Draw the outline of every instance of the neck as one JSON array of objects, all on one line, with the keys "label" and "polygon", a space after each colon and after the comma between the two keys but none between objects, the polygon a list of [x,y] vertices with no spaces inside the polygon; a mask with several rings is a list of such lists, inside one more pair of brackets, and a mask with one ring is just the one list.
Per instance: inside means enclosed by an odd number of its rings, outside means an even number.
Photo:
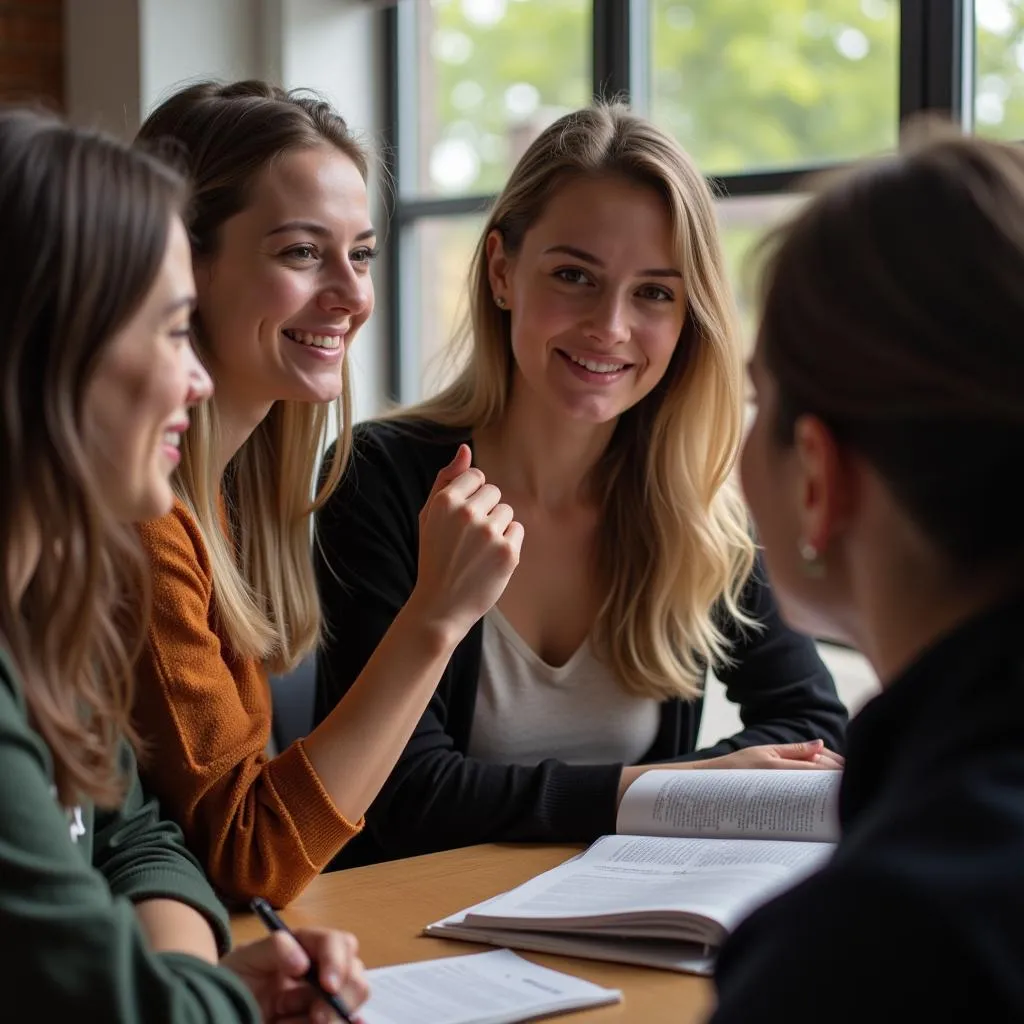
[{"label": "neck", "polygon": [[862,561],[853,583],[862,595],[857,601],[859,608],[856,626],[849,631],[855,644],[869,660],[883,688],[888,687],[926,651],[946,634],[1004,598],[1010,589],[1003,575],[967,581],[956,578],[944,567],[936,565],[933,559],[909,559],[872,565]]},{"label": "neck", "polygon": [[595,424],[567,418],[528,400],[523,394],[524,387],[514,387],[501,422],[474,432],[475,460],[485,474],[505,492],[539,506],[554,509],[575,504],[590,504],[590,486],[593,471],[609,444],[617,421]]},{"label": "neck", "polygon": [[216,405],[217,419],[217,449],[214,454],[217,479],[221,479],[229,463],[268,414],[274,403],[265,401],[257,401],[232,393],[229,387],[222,385],[218,380],[213,401]]}]

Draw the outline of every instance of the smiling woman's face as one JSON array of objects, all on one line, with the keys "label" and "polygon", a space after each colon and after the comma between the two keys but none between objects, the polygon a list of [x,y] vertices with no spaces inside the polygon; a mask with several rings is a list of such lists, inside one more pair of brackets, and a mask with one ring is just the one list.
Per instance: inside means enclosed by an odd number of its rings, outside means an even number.
[{"label": "smiling woman's face", "polygon": [[102,495],[120,521],[128,522],[161,516],[170,510],[173,498],[169,479],[178,463],[180,438],[188,426],[188,407],[210,395],[211,381],[194,353],[190,339],[190,316],[195,298],[189,242],[183,225],[178,217],[173,218],[165,256],[154,283],[138,310],[104,349],[85,395],[83,433]]},{"label": "smiling woman's face", "polygon": [[534,225],[526,232],[518,252],[507,255],[497,231],[488,238],[488,266],[492,290],[510,312],[512,345],[520,391],[572,418],[599,423],[611,421],[644,398],[665,374],[680,337],[686,314],[686,296],[681,264],[673,245],[671,218],[667,203],[653,188],[615,176],[570,180],[555,193]]},{"label": "smiling woman's face", "polygon": [[350,157],[326,145],[284,153],[272,162],[254,180],[249,205],[221,226],[214,255],[197,261],[198,313],[206,354],[219,396],[238,405],[270,403],[277,400],[325,402],[338,398],[342,385],[342,364],[349,345],[374,308],[374,291],[369,269],[375,254],[375,232],[370,222],[366,184]]}]

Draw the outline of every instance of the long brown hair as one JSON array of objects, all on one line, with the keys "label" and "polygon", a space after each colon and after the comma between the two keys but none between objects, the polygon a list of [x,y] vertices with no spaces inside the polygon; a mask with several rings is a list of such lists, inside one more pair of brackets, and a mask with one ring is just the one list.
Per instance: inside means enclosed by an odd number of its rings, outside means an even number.
[{"label": "long brown hair", "polygon": [[901,154],[870,163],[835,181],[794,220],[771,239],[764,274],[760,349],[778,388],[777,437],[790,444],[796,418],[813,413],[878,470],[911,517],[955,571],[970,572],[1024,566],[1020,505],[1011,496],[1024,459],[1024,151],[1019,146],[968,138],[932,122],[919,127]]},{"label": "long brown hair", "polygon": [[753,563],[754,551],[744,507],[730,476],[741,442],[744,368],[732,293],[727,280],[712,196],[706,181],[679,145],[652,123],[619,104],[599,104],[562,117],[541,133],[521,157],[487,219],[469,273],[469,314],[455,345],[463,349],[462,372],[444,392],[396,416],[422,419],[476,430],[501,420],[514,376],[509,313],[495,305],[488,277],[486,239],[492,230],[500,231],[506,251],[514,254],[557,190],[578,177],[621,176],[655,190],[665,201],[687,293],[686,322],[664,377],[647,397],[622,415],[594,480],[605,511],[597,551],[609,592],[595,623],[595,638],[625,689],[642,696],[692,698],[699,692],[706,665],[727,663],[730,654],[717,609],[749,624],[738,600]]},{"label": "long brown hair", "polygon": [[[4,572],[0,580],[0,643],[7,647],[21,676],[31,720],[51,749],[59,797],[68,805],[81,797],[112,805],[122,792],[116,748],[122,735],[130,735],[132,664],[140,648],[147,591],[143,559],[130,529],[111,520],[91,473],[82,442],[84,396],[103,349],[143,302],[159,271],[167,246],[172,215],[180,211],[185,193],[182,179],[156,160],[103,136],[71,129],[56,119],[23,110],[1,110],[0,115],[0,247],[8,255],[0,279],[0,452],[0,543]],[[41,543],[38,563],[21,600],[15,599],[7,568],[33,536]]]},{"label": "long brown hair", "polygon": [[[332,405],[279,400],[230,462],[224,481],[217,479],[212,457],[219,432],[216,397],[194,413],[181,447],[182,460],[175,478],[175,491],[197,522],[212,563],[218,619],[236,655],[267,662],[271,671],[282,672],[294,667],[318,642],[322,621],[311,557],[311,514],[327,500],[342,475],[351,444],[350,381],[347,360],[343,363],[341,396],[333,405],[339,432],[332,460],[312,501],[311,492],[320,452],[326,440]],[[344,153],[367,179],[368,157],[342,118],[324,100],[254,81],[229,84],[202,82],[178,92],[157,108],[140,128],[139,139],[169,141],[181,148],[193,191],[188,225],[194,257],[208,257],[217,252],[221,225],[246,207],[253,181],[276,158],[285,152],[329,145]],[[209,342],[196,315],[196,346],[201,359],[209,355]],[[233,535],[230,540],[223,534],[218,507],[222,497],[226,502]]]}]

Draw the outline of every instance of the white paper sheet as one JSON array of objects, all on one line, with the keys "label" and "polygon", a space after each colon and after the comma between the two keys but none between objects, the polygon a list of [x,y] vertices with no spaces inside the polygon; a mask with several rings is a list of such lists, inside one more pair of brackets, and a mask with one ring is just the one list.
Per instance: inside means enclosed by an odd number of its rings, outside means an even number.
[{"label": "white paper sheet", "polygon": [[373,969],[367,972],[371,988],[371,998],[358,1012],[365,1024],[511,1024],[542,1015],[617,1002],[622,998],[621,991],[602,987],[566,974],[536,965],[506,949],[490,952],[417,962]]}]

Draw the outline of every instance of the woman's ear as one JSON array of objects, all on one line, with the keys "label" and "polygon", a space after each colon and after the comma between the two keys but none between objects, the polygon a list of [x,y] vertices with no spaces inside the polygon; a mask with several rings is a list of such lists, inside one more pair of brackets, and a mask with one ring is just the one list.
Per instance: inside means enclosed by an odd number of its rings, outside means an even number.
[{"label": "woman's ear", "polygon": [[503,236],[498,229],[492,229],[487,235],[485,249],[489,282],[494,299],[499,306],[503,305],[507,307],[510,303],[510,290],[511,260],[505,249]]},{"label": "woman's ear", "polygon": [[854,503],[856,484],[849,459],[826,424],[816,416],[802,415],[794,423],[794,449],[797,456],[799,479],[798,509],[801,541],[823,555],[833,540],[844,529]]}]

